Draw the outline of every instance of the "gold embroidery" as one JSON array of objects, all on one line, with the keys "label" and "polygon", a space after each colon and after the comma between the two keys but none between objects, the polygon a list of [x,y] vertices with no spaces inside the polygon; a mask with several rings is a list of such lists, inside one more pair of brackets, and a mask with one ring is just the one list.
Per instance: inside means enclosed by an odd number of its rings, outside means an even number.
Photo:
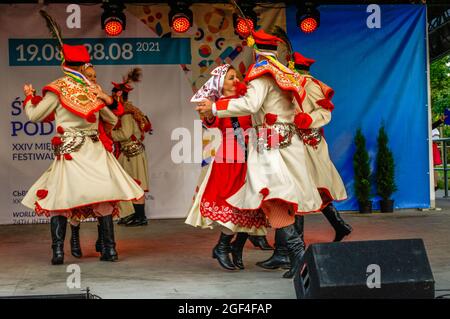
[{"label": "gold embroidery", "polygon": [[59,97],[62,103],[66,106],[72,111],[76,114],[80,116],[86,116],[94,111],[98,110],[104,103],[99,99],[97,97],[96,91],[94,91],[94,87],[89,87],[77,82],[71,78],[67,76],[56,80],[47,86],[47,87],[51,88],[57,92],[59,92]]},{"label": "gold embroidery", "polygon": [[261,60],[257,63],[261,63],[261,61],[267,61],[267,63],[258,66],[254,65],[254,66],[250,71],[247,76],[250,79],[256,78],[268,72],[271,73],[277,83],[281,89],[286,90],[294,90],[300,94],[301,90],[300,81],[301,83],[301,75],[297,73],[288,74],[279,69],[268,60]]}]

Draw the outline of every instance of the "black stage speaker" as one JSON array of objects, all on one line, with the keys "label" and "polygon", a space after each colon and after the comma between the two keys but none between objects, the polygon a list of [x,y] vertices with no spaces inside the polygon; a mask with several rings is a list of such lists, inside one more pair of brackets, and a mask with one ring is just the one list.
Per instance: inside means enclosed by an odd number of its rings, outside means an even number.
[{"label": "black stage speaker", "polygon": [[306,251],[298,273],[294,276],[294,282],[296,293],[298,299],[324,298],[360,298],[364,299],[371,298],[434,298],[434,280],[422,239],[404,239],[398,240],[363,241],[311,244]]},{"label": "black stage speaker", "polygon": [[0,297],[0,299],[102,299],[98,296],[93,294],[91,294],[89,289],[87,289],[84,293],[72,294],[66,294],[44,295],[33,295],[11,296],[4,296]]},{"label": "black stage speaker", "polygon": [[91,298],[85,294],[59,294],[57,295],[32,295],[14,296],[0,297],[0,299],[94,299],[92,298]]}]

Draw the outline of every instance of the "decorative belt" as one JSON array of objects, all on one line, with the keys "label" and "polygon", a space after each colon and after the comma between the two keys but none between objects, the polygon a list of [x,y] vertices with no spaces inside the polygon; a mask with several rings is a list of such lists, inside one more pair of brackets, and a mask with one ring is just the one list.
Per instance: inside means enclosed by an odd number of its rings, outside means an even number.
[{"label": "decorative belt", "polygon": [[123,154],[129,159],[130,158],[138,155],[144,152],[145,148],[144,144],[137,140],[135,141],[131,140],[120,144],[120,149]]},{"label": "decorative belt", "polygon": [[265,150],[269,150],[274,148],[278,148],[280,149],[288,147],[292,142],[292,138],[296,133],[296,128],[295,124],[291,123],[285,123],[277,122],[269,127],[265,125],[255,125],[257,136],[258,152],[262,152]]},{"label": "decorative belt", "polygon": [[62,143],[54,144],[52,145],[54,153],[57,156],[67,154],[78,151],[83,145],[85,143],[86,137],[90,138],[94,143],[99,141],[99,135],[98,130],[79,130],[75,131],[65,131],[60,137]]},{"label": "decorative belt", "polygon": [[307,145],[308,145],[316,149],[323,137],[323,129],[321,128],[312,128],[310,129],[298,129],[297,132],[300,138],[306,146]]}]

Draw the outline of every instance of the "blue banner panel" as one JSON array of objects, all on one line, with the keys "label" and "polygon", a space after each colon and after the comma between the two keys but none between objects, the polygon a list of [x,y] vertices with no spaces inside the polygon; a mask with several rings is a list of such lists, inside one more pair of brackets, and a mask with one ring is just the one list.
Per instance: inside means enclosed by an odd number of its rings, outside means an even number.
[{"label": "blue banner panel", "polygon": [[[90,52],[93,65],[135,65],[158,64],[191,64],[191,50],[189,38],[83,38],[81,39],[64,39],[65,43],[70,44],[85,44]],[[58,50],[56,40],[52,39],[9,39],[9,66],[39,66],[60,65],[61,58]]]},{"label": "blue banner panel", "polygon": [[[296,7],[289,7],[286,12],[288,33],[293,43],[294,48],[305,56],[316,60],[311,69],[311,74],[331,86],[336,92],[333,101],[335,105],[332,121],[325,128],[325,135],[330,146],[330,154],[346,185],[349,199],[336,205],[343,210],[358,210],[358,205],[354,195],[352,158],[355,150],[354,137],[357,128],[361,128],[366,138],[372,169],[374,169],[377,148],[376,141],[380,124],[384,122],[390,140],[389,145],[394,154],[396,179],[398,190],[393,196],[396,208],[422,208],[430,206],[429,181],[428,122],[427,103],[428,98],[426,66],[426,7],[419,5],[332,5],[320,6],[321,24],[318,30],[311,34],[304,34],[297,28],[295,19]],[[374,208],[379,209],[378,197],[374,196]]]}]

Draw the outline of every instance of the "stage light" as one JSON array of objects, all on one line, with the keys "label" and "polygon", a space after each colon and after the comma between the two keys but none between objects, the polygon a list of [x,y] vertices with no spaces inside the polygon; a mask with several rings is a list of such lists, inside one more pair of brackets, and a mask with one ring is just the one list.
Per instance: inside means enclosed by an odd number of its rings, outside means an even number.
[{"label": "stage light", "polygon": [[105,23],[105,32],[110,36],[116,36],[120,35],[123,30],[123,27],[121,21],[118,21],[114,18],[109,18]]},{"label": "stage light", "polygon": [[104,1],[102,7],[104,11],[101,18],[101,23],[102,27],[105,31],[108,36],[117,36],[121,34],[124,29],[125,31],[126,23],[126,17],[122,10],[126,7],[119,1]]},{"label": "stage light", "polygon": [[247,1],[240,4],[242,11],[246,18],[241,17],[236,14],[233,14],[233,22],[235,33],[244,38],[248,37],[255,28],[257,24],[257,16],[254,10],[255,4],[253,1]]},{"label": "stage light", "polygon": [[237,34],[244,38],[248,37],[254,29],[254,22],[250,19],[246,19],[239,17],[236,18],[235,26],[235,30]]},{"label": "stage light", "polygon": [[312,3],[307,4],[301,4],[297,7],[296,22],[301,31],[305,33],[311,33],[315,31],[320,25],[320,12],[317,10],[316,5],[310,4]]},{"label": "stage light", "polygon": [[193,23],[193,13],[189,8],[190,4],[186,2],[178,1],[176,2],[172,2],[169,4],[171,9],[169,13],[169,25],[175,32],[179,33],[183,33],[189,30]]}]

